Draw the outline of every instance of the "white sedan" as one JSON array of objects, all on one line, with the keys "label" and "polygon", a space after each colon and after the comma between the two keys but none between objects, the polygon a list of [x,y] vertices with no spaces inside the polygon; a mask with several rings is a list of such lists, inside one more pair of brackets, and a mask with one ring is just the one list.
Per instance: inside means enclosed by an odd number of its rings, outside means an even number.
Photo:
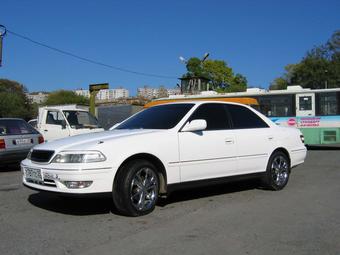
[{"label": "white sedan", "polygon": [[24,185],[37,190],[68,194],[112,193],[113,201],[118,210],[124,215],[137,216],[147,214],[153,210],[159,196],[168,194],[173,189],[186,184],[200,184],[209,182],[224,181],[230,177],[260,178],[267,187],[274,190],[279,190],[285,187],[288,181],[291,168],[303,163],[306,156],[306,150],[301,132],[294,128],[279,127],[263,115],[252,108],[244,105],[231,103],[196,101],[159,105],[140,112],[129,118],[110,131],[75,136],[36,146],[32,149],[27,158],[21,163]]}]

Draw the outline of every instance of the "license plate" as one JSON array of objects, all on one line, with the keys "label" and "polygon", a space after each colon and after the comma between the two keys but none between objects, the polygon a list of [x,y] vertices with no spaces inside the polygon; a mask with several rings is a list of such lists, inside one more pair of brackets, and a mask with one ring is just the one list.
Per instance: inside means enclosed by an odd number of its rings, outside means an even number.
[{"label": "license plate", "polygon": [[19,145],[22,144],[27,144],[31,143],[31,139],[26,139],[28,138],[24,139],[17,139],[15,140],[15,144]]},{"label": "license plate", "polygon": [[42,176],[41,171],[40,169],[30,168],[25,168],[25,177],[28,179],[36,180],[38,181],[42,181]]}]

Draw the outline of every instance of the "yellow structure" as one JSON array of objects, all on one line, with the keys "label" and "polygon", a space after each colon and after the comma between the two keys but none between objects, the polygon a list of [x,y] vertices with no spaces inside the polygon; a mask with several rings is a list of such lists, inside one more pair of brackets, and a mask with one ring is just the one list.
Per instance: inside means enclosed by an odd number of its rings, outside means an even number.
[{"label": "yellow structure", "polygon": [[152,101],[144,105],[144,108],[148,108],[154,106],[169,103],[176,102],[197,101],[214,101],[231,102],[244,104],[254,106],[258,106],[259,104],[257,100],[253,98],[245,97],[240,98],[234,97],[189,97],[185,98],[177,98],[161,99]]},{"label": "yellow structure", "polygon": [[109,89],[109,84],[107,83],[104,83],[100,84],[91,84],[89,85],[90,97],[90,113],[95,116],[95,99],[98,92],[102,89]]}]

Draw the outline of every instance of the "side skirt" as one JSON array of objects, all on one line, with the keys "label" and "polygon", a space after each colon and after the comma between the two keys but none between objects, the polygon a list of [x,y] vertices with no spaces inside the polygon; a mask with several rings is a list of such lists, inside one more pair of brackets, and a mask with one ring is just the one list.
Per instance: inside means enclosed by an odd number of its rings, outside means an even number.
[{"label": "side skirt", "polygon": [[185,182],[173,184],[169,184],[167,188],[167,195],[174,191],[194,188],[201,187],[211,186],[220,184],[233,182],[245,180],[258,179],[262,178],[265,173],[266,172],[259,172],[261,173],[256,173],[241,175],[225,177],[216,178]]}]

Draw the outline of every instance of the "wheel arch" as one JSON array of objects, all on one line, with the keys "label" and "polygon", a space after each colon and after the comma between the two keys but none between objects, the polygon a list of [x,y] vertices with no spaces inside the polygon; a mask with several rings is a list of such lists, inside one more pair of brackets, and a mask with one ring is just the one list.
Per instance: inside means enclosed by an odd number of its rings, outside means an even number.
[{"label": "wheel arch", "polygon": [[[122,166],[131,161],[141,159],[146,160],[150,162],[155,166],[158,173],[160,184],[160,188],[159,193],[162,194],[166,194],[167,192],[167,176],[165,167],[161,160],[159,158],[152,154],[146,153],[139,153],[130,156],[122,162],[118,169],[119,172],[122,167]],[[115,180],[116,182],[117,175],[116,173],[114,182]]]},{"label": "wheel arch", "polygon": [[291,167],[291,158],[289,153],[287,149],[283,147],[279,147],[277,148],[271,153],[270,158],[274,153],[279,152],[281,152],[285,154],[287,157],[289,161],[289,167]]}]

